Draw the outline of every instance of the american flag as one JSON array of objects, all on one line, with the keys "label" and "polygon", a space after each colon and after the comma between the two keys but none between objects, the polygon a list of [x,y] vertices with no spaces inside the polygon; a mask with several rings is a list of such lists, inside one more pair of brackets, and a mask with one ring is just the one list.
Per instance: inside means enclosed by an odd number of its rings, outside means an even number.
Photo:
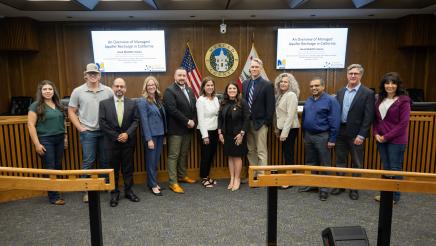
[{"label": "american flag", "polygon": [[188,85],[192,88],[196,98],[198,98],[200,94],[200,88],[202,80],[202,78],[195,64],[195,62],[190,51],[189,45],[188,47],[187,45],[185,52],[181,65],[181,67],[185,68],[187,72],[188,76]]}]

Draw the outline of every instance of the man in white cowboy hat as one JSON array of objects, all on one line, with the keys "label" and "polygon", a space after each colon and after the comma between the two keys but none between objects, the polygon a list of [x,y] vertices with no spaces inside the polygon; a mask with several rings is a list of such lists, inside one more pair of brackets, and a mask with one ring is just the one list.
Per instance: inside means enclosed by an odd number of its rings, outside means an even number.
[{"label": "man in white cowboy hat", "polygon": [[[68,110],[68,116],[72,124],[76,127],[80,134],[80,141],[82,146],[83,158],[83,169],[91,169],[96,161],[97,153],[99,154],[100,168],[108,168],[108,159],[104,152],[103,135],[100,129],[98,118],[99,102],[108,98],[113,98],[113,92],[111,88],[100,83],[101,75],[97,65],[93,63],[89,63],[86,67],[84,74],[85,83],[73,90],[70,98]],[[88,202],[88,196],[86,192],[83,197],[83,202]]]}]

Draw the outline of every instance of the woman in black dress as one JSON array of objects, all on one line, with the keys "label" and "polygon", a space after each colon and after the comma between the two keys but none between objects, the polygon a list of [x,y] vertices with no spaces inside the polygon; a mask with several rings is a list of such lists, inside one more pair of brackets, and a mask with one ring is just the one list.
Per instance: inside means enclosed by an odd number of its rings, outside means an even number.
[{"label": "woman in black dress", "polygon": [[226,86],[224,93],[224,97],[220,107],[218,123],[218,133],[220,142],[224,144],[224,155],[228,156],[228,162],[231,179],[227,189],[234,191],[238,190],[240,185],[240,176],[242,165],[242,157],[247,154],[247,140],[244,136],[249,124],[249,111],[248,106],[245,101],[241,97],[239,89],[236,83],[232,82]]}]

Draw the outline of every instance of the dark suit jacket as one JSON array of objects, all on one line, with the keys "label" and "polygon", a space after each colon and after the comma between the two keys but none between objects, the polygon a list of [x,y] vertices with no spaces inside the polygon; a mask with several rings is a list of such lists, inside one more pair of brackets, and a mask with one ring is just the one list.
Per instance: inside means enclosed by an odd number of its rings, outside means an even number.
[{"label": "dark suit jacket", "polygon": [[191,129],[186,126],[190,118],[196,122],[197,122],[196,117],[197,117],[196,108],[196,99],[192,89],[185,85],[190,100],[189,102],[184,93],[176,83],[172,83],[165,91],[163,100],[167,116],[167,131],[168,135],[184,135],[190,133],[194,131],[195,127]]},{"label": "dark suit jacket", "polygon": [[[219,112],[218,117],[218,129],[222,129],[221,130],[223,134],[236,135],[242,131],[247,132],[249,124],[249,118],[250,112],[249,114],[248,104],[243,99],[242,102],[241,107],[238,107],[234,104],[227,103],[226,105],[222,106]],[[231,122],[227,122],[226,116],[229,110],[231,110]],[[228,128],[231,124],[231,129]]]},{"label": "dark suit jacket", "polygon": [[[111,148],[119,146],[121,144],[127,147],[134,147],[136,140],[136,130],[138,126],[138,115],[136,103],[132,100],[124,96],[124,113],[121,128],[118,124],[117,116],[114,99],[112,96],[111,98],[101,101],[99,105],[99,122],[100,128],[104,134],[104,140],[106,148]],[[124,144],[117,141],[118,135],[124,132],[128,134],[128,141]]]},{"label": "dark suit jacket", "polygon": [[[366,87],[361,84],[361,85],[354,98],[348,112],[346,126],[346,132],[347,136],[353,138],[359,135],[365,138],[368,138],[370,128],[374,118],[375,112],[374,106],[375,102],[374,92],[370,89]],[[340,105],[341,113],[342,114],[343,101],[345,93],[346,88],[345,87],[338,91],[336,97]]]},{"label": "dark suit jacket", "polygon": [[[263,126],[261,125],[271,125],[273,117],[275,110],[275,98],[273,84],[270,82],[260,77],[256,84],[254,91],[251,114],[250,119],[253,121],[255,129],[257,130]],[[243,81],[243,98],[248,102],[247,96],[248,96],[250,85],[250,79]]]}]

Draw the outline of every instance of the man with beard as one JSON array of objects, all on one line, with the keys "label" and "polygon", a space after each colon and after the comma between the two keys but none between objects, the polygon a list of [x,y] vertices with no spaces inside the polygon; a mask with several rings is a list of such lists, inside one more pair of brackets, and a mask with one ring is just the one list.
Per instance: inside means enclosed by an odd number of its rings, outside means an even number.
[{"label": "man with beard", "polygon": [[175,82],[166,89],[163,100],[167,116],[168,151],[169,188],[174,192],[180,194],[184,193],[183,188],[177,182],[194,183],[196,181],[188,177],[186,173],[187,163],[187,156],[189,151],[191,140],[196,124],[196,99],[192,90],[189,86],[186,85],[187,77],[187,72],[182,66],[174,72],[174,78]]},{"label": "man with beard", "polygon": [[124,183],[124,189],[125,197],[133,202],[139,202],[140,200],[135,194],[132,189],[133,183],[133,173],[134,169],[133,160],[133,155],[136,139],[136,130],[138,126],[138,120],[139,120],[136,103],[132,100],[124,96],[126,92],[126,82],[121,78],[116,78],[113,83],[112,88],[114,93],[114,97],[101,101],[99,108],[99,123],[104,135],[104,145],[105,151],[110,157],[110,162],[115,173],[115,190],[111,191],[110,207],[115,207],[118,205],[119,195],[118,183],[120,168],[123,175]]}]

